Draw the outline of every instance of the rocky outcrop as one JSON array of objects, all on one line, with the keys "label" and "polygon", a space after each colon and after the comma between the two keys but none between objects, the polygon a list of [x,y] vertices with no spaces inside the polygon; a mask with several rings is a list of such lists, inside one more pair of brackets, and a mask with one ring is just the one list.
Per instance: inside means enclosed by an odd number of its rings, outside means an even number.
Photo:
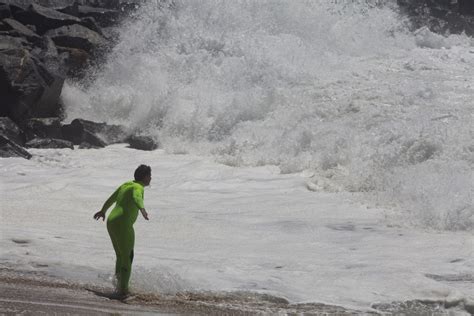
[{"label": "rocky outcrop", "polygon": [[59,118],[53,117],[51,118],[34,118],[27,121],[24,128],[26,139],[29,140],[36,138],[44,138],[63,139],[61,130],[62,126]]},{"label": "rocky outcrop", "polygon": [[[70,148],[72,143],[85,148],[102,147],[108,144],[126,141],[127,135],[123,127],[90,122],[83,120],[75,120],[70,124],[62,125],[63,112],[60,97],[64,81],[68,77],[81,77],[112,45],[117,35],[112,26],[116,25],[142,2],[138,0],[0,0],[0,117],[9,118],[14,126],[7,124],[3,131],[12,128],[12,133],[2,133],[2,157],[7,155],[29,157],[22,147],[28,140],[28,146],[45,148],[65,146]],[[20,139],[11,135],[21,135]],[[61,139],[72,142],[64,143]]]},{"label": "rocky outcrop", "polygon": [[128,136],[124,127],[116,125],[108,125],[105,123],[99,123],[81,119],[75,119],[70,124],[62,126],[62,132],[63,138],[72,142],[77,145],[81,145],[87,148],[86,143],[94,147],[104,147],[110,144],[126,142]]},{"label": "rocky outcrop", "polygon": [[63,26],[77,24],[81,22],[79,18],[69,15],[63,13],[34,3],[28,6],[27,10],[20,10],[14,14],[15,19],[25,24],[30,24],[35,26],[37,30],[38,34],[42,35],[46,32],[51,29],[58,28]]},{"label": "rocky outcrop", "polygon": [[57,116],[59,113],[59,97],[61,93],[64,80],[62,76],[51,71],[25,48],[11,48],[0,51],[0,92],[3,100],[0,112],[1,115],[10,117],[14,122],[20,122],[32,117],[44,117]]},{"label": "rocky outcrop", "polygon": [[19,157],[27,159],[31,159],[32,155],[22,147],[12,141],[6,137],[2,135],[0,135],[0,157],[6,158],[7,157]]},{"label": "rocky outcrop", "polygon": [[474,1],[470,0],[421,0],[417,1],[405,0],[397,0],[400,7],[401,11],[409,16],[412,23],[413,28],[416,29],[427,26],[433,32],[444,34],[459,34],[465,32],[467,35],[474,36]]},{"label": "rocky outcrop", "polygon": [[59,28],[50,30],[44,34],[49,37],[54,41],[56,45],[69,48],[74,48],[89,52],[89,53],[95,50],[101,50],[105,48],[107,43],[105,39],[98,33],[83,26],[78,24],[72,24],[74,25],[63,26]]},{"label": "rocky outcrop", "polygon": [[29,159],[31,158],[31,154],[23,148],[25,138],[23,133],[19,127],[11,120],[5,117],[0,117],[0,157],[20,157],[24,158]]},{"label": "rocky outcrop", "polygon": [[10,119],[6,117],[0,117],[0,135],[1,135],[7,138],[20,146],[24,145],[25,141],[25,136],[22,130]]},{"label": "rocky outcrop", "polygon": [[73,143],[65,140],[60,139],[48,138],[34,138],[26,143],[25,146],[29,148],[55,149],[64,148],[74,149]]},{"label": "rocky outcrop", "polygon": [[158,148],[158,144],[152,137],[146,136],[134,135],[136,136],[131,136],[128,140],[130,147],[136,149],[149,151],[154,150]]}]

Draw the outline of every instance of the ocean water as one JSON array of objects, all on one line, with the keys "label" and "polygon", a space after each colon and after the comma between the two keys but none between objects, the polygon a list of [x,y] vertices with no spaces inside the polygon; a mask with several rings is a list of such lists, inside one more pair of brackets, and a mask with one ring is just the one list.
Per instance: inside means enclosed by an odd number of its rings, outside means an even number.
[{"label": "ocean water", "polygon": [[134,271],[132,277],[133,291],[174,295],[178,293],[240,293],[244,308],[249,294],[265,294],[294,303],[324,303],[369,311],[376,304],[389,304],[420,299],[454,306],[473,305],[474,213],[472,201],[474,150],[473,136],[474,40],[464,35],[442,36],[423,28],[413,32],[393,1],[198,1],[148,2],[122,26],[120,40],[100,69],[91,70],[91,76],[82,82],[68,82],[62,93],[69,121],[77,117],[126,125],[132,131],[156,137],[162,148],[153,152],[140,152],[119,144],[98,150],[32,150],[34,157],[29,161],[13,158],[0,160],[2,195],[0,265],[44,273],[86,284],[110,284],[114,256],[104,225],[92,221],[92,216],[118,184],[130,178],[137,164],[146,163],[153,167],[153,184],[144,194],[151,221],[137,220]]},{"label": "ocean water", "polygon": [[307,184],[312,190],[328,192],[366,192],[365,201],[397,209],[398,216],[394,221],[418,227],[446,230],[472,230],[474,226],[472,199],[472,169],[474,160],[473,115],[474,40],[464,35],[441,36],[424,28],[410,33],[407,19],[399,14],[395,1],[199,1],[164,2],[150,1],[122,28],[120,41],[100,70],[84,82],[71,82],[64,89],[63,95],[69,120],[79,117],[121,124],[157,138],[167,153],[188,153],[214,157],[217,162],[236,167],[274,165],[284,174],[304,171],[313,175]]}]

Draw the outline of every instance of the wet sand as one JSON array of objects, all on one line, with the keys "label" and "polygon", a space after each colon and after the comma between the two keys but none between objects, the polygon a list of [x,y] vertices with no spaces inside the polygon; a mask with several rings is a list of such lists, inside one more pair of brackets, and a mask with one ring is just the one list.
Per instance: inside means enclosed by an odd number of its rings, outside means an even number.
[{"label": "wet sand", "polygon": [[351,311],[340,307],[321,304],[304,304],[293,306],[283,299],[260,294],[226,293],[219,294],[207,293],[184,293],[169,297],[164,297],[140,294],[124,301],[115,300],[107,297],[111,292],[111,288],[101,288],[75,284],[46,275],[0,268],[0,315],[146,315],[248,315],[304,313],[306,315],[326,314],[335,315],[360,315],[361,311]]},{"label": "wet sand", "polygon": [[[373,306],[375,310],[369,311],[351,310],[338,306],[315,303],[299,304],[291,304],[283,298],[275,297],[270,295],[246,292],[213,293],[209,292],[181,293],[171,296],[164,296],[145,294],[137,294],[124,301],[110,298],[113,289],[73,283],[40,273],[17,271],[10,268],[0,268],[0,315],[150,315],[230,315],[234,316],[249,315],[362,315],[405,314],[448,315],[448,311],[443,308],[442,304],[428,304],[417,301],[395,302]],[[453,310],[465,314],[473,311],[472,305],[468,308]]]},{"label": "wet sand", "polygon": [[152,306],[144,306],[129,304],[99,296],[90,291],[59,284],[43,283],[30,279],[26,279],[19,277],[0,277],[0,314],[15,315],[19,314],[24,315],[135,315],[176,315],[183,314],[178,311],[171,308]]}]

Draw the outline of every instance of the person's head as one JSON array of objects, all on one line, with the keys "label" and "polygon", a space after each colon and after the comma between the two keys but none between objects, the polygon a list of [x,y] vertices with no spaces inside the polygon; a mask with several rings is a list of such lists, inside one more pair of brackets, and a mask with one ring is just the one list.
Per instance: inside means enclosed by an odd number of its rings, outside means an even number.
[{"label": "person's head", "polygon": [[147,186],[150,184],[151,178],[151,167],[146,165],[141,164],[135,171],[134,174],[135,181],[138,181],[142,183],[146,186]]}]

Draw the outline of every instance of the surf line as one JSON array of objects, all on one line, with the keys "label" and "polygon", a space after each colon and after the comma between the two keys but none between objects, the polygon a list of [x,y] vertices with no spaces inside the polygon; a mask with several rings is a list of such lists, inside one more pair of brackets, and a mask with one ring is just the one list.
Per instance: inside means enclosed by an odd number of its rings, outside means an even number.
[{"label": "surf line", "polygon": [[[70,304],[66,304],[47,302],[30,301],[26,300],[6,299],[4,299],[0,298],[0,302],[11,303],[16,303],[23,304],[47,306],[56,307],[61,307],[74,309],[87,311],[106,312],[115,312],[115,310],[113,309],[106,309],[94,307],[87,307],[76,305]],[[140,313],[142,312],[133,310],[134,314],[136,312]]]}]

